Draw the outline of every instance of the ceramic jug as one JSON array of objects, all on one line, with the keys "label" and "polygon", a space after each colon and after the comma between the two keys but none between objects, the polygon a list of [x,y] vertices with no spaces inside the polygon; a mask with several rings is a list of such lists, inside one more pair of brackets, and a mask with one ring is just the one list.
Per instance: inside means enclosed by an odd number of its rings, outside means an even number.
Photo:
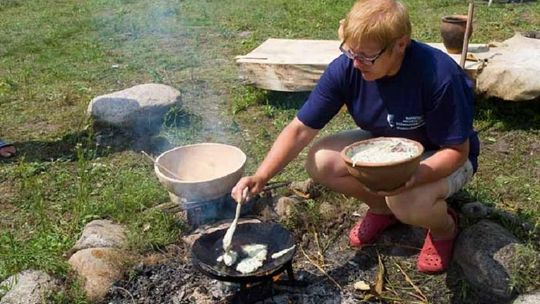
[{"label": "ceramic jug", "polygon": [[[460,54],[462,51],[465,33],[466,30],[467,16],[463,15],[452,15],[442,17],[440,30],[444,45],[447,50],[449,54]],[[472,26],[471,31],[472,33]]]}]

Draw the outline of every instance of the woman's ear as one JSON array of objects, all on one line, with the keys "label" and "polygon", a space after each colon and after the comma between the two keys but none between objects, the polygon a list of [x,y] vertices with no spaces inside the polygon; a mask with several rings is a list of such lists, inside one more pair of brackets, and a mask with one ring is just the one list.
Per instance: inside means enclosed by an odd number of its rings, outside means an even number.
[{"label": "woman's ear", "polygon": [[338,38],[341,43],[343,40],[343,24],[345,20],[346,19],[341,19],[339,22],[338,34]]},{"label": "woman's ear", "polygon": [[396,43],[396,47],[398,48],[399,53],[404,53],[406,48],[408,45],[410,41],[410,39],[408,36],[404,36],[402,37],[397,39]]}]

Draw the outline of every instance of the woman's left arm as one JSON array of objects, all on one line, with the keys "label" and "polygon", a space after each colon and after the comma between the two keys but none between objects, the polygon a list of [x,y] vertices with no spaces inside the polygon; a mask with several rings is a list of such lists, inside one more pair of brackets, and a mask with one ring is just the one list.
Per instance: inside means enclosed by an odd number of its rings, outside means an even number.
[{"label": "woman's left arm", "polygon": [[389,192],[372,192],[375,194],[381,196],[394,196],[410,188],[439,180],[451,174],[464,164],[468,157],[469,151],[469,139],[460,144],[443,146],[432,155],[429,157],[421,161],[417,169],[410,179],[406,182],[404,186]]},{"label": "woman's left arm", "polygon": [[469,152],[469,139],[460,144],[454,145],[443,146],[431,156],[420,162],[420,164],[414,175],[414,186],[415,186],[436,181],[450,175],[466,162]]}]

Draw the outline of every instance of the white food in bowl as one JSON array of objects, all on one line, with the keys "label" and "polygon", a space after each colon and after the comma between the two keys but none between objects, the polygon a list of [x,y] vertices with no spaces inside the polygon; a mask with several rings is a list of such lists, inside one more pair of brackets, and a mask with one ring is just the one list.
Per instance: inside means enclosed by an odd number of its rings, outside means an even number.
[{"label": "white food in bowl", "polygon": [[396,139],[387,139],[370,142],[364,145],[359,145],[352,148],[350,153],[352,162],[354,167],[358,162],[369,163],[382,163],[395,162],[413,158],[418,152],[418,148],[414,144],[407,141],[403,141]]}]

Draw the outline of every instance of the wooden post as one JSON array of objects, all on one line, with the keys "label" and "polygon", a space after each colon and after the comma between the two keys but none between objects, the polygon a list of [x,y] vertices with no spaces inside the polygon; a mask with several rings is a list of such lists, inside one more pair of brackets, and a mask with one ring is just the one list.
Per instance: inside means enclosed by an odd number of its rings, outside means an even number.
[{"label": "wooden post", "polygon": [[475,3],[471,2],[469,3],[467,21],[466,27],[463,44],[462,52],[461,56],[460,65],[464,70],[465,67],[465,63],[467,55],[468,49],[468,44],[471,33],[474,11],[474,4]]}]

